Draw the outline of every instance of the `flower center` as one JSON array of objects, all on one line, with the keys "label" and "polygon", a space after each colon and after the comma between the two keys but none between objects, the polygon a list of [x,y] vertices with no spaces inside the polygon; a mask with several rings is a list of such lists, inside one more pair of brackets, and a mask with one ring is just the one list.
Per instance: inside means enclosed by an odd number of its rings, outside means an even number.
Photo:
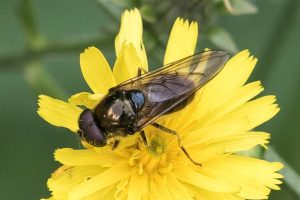
[{"label": "flower center", "polygon": [[169,156],[173,153],[167,150],[167,142],[166,138],[161,137],[160,133],[155,135],[148,141],[149,145],[145,147],[142,143],[140,146],[140,150],[139,150],[132,154],[132,155],[129,160],[129,164],[132,166],[138,167],[138,174],[141,174],[145,172],[149,173],[156,172],[154,171],[161,173],[167,173],[171,171],[172,169],[172,159],[169,159],[173,156]]},{"label": "flower center", "polygon": [[163,139],[157,136],[156,137],[152,139],[149,146],[145,148],[149,151],[148,152],[154,156],[159,156],[164,153],[165,153],[166,147],[166,145]]}]

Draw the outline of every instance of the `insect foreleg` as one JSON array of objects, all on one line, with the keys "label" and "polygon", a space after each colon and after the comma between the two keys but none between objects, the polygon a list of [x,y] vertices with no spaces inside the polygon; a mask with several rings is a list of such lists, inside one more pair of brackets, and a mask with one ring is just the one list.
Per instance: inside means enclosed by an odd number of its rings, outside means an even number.
[{"label": "insect foreleg", "polygon": [[113,142],[112,146],[112,150],[115,150],[120,143],[120,140],[119,139],[115,139]]},{"label": "insect foreleg", "polygon": [[175,131],[163,126],[159,124],[154,122],[154,123],[150,124],[153,126],[167,133],[169,133],[173,135],[176,135],[178,143],[178,145],[189,160],[194,164],[200,166],[202,166],[202,164],[197,162],[193,160],[187,151],[182,144],[181,136]]},{"label": "insect foreleg", "polygon": [[154,126],[156,128],[161,130],[167,133],[169,133],[173,135],[177,135],[177,132],[170,129],[159,124],[155,122],[150,125]]},{"label": "insect foreleg", "polygon": [[148,144],[146,136],[144,131],[143,129],[140,133],[140,135],[145,146],[148,146]]}]

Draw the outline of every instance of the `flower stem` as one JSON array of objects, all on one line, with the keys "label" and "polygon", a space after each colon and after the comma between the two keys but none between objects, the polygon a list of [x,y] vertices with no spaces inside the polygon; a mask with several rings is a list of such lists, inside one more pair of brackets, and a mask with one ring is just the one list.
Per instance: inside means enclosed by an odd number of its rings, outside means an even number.
[{"label": "flower stem", "polygon": [[107,46],[113,42],[113,38],[111,35],[104,37],[100,37],[97,35],[93,35],[85,37],[71,39],[60,41],[55,41],[47,42],[44,46],[34,50],[30,49],[25,51],[18,55],[11,55],[0,57],[0,70],[17,70],[25,67],[24,63],[27,63],[43,57],[55,55],[60,55],[63,53],[72,53],[80,51],[88,46],[93,45],[101,44],[102,48],[103,47]]},{"label": "flower stem", "polygon": [[66,92],[63,89],[53,78],[39,61],[34,61],[36,62],[31,62],[27,64],[24,70],[24,76],[26,81],[36,94],[41,94],[45,93],[56,98],[62,99],[66,99],[68,96]]},{"label": "flower stem", "polygon": [[33,10],[32,0],[21,0],[18,9],[18,16],[22,25],[26,37],[27,43],[28,48],[33,49],[37,49],[41,47],[45,44],[45,41],[43,37],[39,32],[36,23],[36,19]]},{"label": "flower stem", "polygon": [[19,6],[19,19],[21,22],[26,38],[27,43],[26,44],[26,52],[23,59],[19,58],[12,58],[22,62],[23,60],[25,68],[24,73],[24,77],[28,84],[33,87],[35,91],[39,94],[40,93],[46,93],[50,95],[54,96],[58,98],[65,98],[66,94],[60,86],[56,82],[47,71],[44,70],[42,65],[40,62],[39,58],[35,57],[27,56],[34,52],[38,52],[45,47],[46,41],[42,34],[40,33],[36,24],[36,20],[32,3],[32,0],[21,0]]}]

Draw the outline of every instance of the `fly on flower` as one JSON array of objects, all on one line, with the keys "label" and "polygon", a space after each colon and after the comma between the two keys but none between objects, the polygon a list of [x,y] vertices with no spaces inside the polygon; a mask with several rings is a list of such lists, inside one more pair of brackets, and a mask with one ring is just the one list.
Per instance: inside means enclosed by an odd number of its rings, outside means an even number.
[{"label": "fly on flower", "polygon": [[[146,137],[143,128],[149,124],[167,133],[173,134],[177,136],[179,146],[188,158],[195,164],[201,165],[193,160],[185,149],[181,144],[179,135],[174,131],[155,122],[155,120],[161,116],[181,109],[190,102],[196,92],[218,74],[230,56],[224,51],[211,50],[201,53],[176,61],[156,70],[142,74],[139,70],[138,76],[122,83],[110,89],[108,95],[93,109],[87,109],[82,112],[79,118],[78,124],[80,129],[77,134],[85,141],[94,146],[105,146],[111,138],[121,137],[134,134],[139,132],[145,144],[147,144]],[[115,139],[113,144],[113,148],[117,147],[119,140]]]}]

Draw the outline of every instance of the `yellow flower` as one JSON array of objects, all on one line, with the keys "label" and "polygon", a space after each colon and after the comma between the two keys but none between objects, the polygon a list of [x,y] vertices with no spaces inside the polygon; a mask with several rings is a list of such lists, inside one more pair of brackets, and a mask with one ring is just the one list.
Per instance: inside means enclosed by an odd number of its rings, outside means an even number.
[{"label": "yellow flower", "polygon": [[[130,200],[141,199],[187,199],[218,200],[267,199],[271,189],[278,190],[282,175],[276,172],[282,168],[282,164],[277,162],[271,162],[239,155],[235,153],[246,151],[258,145],[266,146],[270,134],[252,129],[273,117],[279,110],[273,95],[252,99],[264,90],[259,81],[245,84],[248,78],[253,70],[257,60],[244,50],[230,59],[219,74],[196,94],[195,99],[181,111],[161,117],[158,122],[166,127],[176,131],[181,135],[183,144],[193,158],[203,166],[194,165],[183,153],[178,146],[176,137],[149,126],[145,128],[149,145],[145,146],[137,134],[122,139],[119,147],[113,151],[110,146],[100,148],[94,147],[83,142],[84,149],[76,150],[68,148],[55,150],[55,159],[63,164],[48,180],[48,186],[53,195],[50,199],[83,199],[87,200],[100,199],[126,199]],[[121,27],[115,41],[115,46],[117,58],[112,72],[101,51],[94,47],[87,48],[80,56],[80,63],[83,76],[94,93],[85,92],[73,95],[67,102],[60,101],[44,95],[39,96],[39,105],[38,114],[51,124],[67,128],[76,133],[78,129],[78,119],[83,107],[92,108],[108,93],[109,88],[137,75],[138,66],[148,70],[146,53],[142,39],[142,23],[139,11],[136,9],[122,13]],[[196,22],[189,22],[179,18],[175,21],[170,35],[164,59],[165,64],[185,57],[194,54],[198,33],[198,26]]]}]

